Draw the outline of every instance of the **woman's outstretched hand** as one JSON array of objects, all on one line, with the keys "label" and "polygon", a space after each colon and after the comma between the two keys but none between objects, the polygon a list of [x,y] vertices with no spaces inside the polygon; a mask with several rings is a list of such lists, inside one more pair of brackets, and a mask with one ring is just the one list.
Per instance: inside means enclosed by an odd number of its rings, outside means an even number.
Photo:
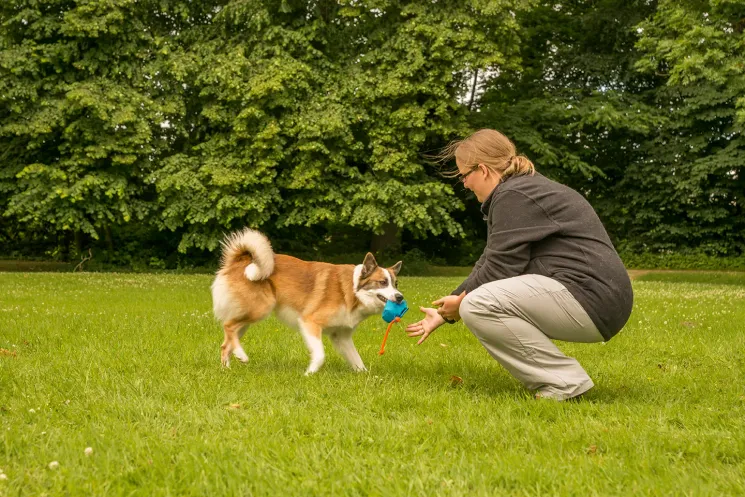
[{"label": "woman's outstretched hand", "polygon": [[440,315],[436,309],[420,307],[420,311],[426,315],[425,318],[415,323],[408,325],[405,330],[409,337],[413,337],[422,336],[417,343],[418,345],[424,342],[433,331],[440,326],[445,323],[444,318]]}]

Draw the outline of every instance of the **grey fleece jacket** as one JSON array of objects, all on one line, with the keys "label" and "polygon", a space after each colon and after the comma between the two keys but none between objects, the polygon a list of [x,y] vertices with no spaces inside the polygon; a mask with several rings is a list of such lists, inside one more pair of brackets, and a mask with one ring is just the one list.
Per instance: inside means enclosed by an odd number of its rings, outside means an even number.
[{"label": "grey fleece jacket", "polygon": [[513,176],[500,183],[483,203],[481,208],[488,226],[487,244],[482,255],[467,278],[453,293],[471,292],[483,284],[524,274],[538,274],[552,278],[562,283],[586,311],[606,341],[621,330],[629,318],[633,303],[633,293],[629,277],[600,220],[588,201],[574,190],[536,173],[534,175]]}]

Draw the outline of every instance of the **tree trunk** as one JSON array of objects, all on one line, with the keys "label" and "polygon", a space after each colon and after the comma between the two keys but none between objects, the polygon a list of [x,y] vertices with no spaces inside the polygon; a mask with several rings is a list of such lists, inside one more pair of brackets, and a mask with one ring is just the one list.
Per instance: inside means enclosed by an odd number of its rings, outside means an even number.
[{"label": "tree trunk", "polygon": [[74,233],[74,237],[75,257],[81,256],[79,255],[82,254],[82,234],[80,231],[76,230]]},{"label": "tree trunk", "polygon": [[110,226],[106,225],[104,229],[105,231],[105,240],[107,248],[107,253],[106,260],[109,261],[112,259],[114,251],[113,239],[112,236]]},{"label": "tree trunk", "polygon": [[471,92],[470,99],[468,107],[469,110],[473,110],[473,105],[474,103],[477,84],[478,78],[478,69],[475,69],[474,74]]}]

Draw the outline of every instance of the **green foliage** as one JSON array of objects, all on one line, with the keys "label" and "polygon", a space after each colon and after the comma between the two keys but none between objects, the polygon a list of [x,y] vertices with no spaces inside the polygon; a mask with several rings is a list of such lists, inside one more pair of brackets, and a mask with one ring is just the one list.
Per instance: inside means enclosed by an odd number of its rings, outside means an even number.
[{"label": "green foliage", "polygon": [[743,17],[745,2],[683,2],[661,1],[654,16],[639,26],[642,36],[636,46],[645,53],[635,66],[640,70],[664,78],[665,85],[658,88],[654,95],[655,105],[670,117],[653,137],[642,145],[638,159],[631,164],[624,180],[622,200],[630,214],[623,226],[631,240],[657,248],[677,251],[682,247],[695,247],[714,255],[735,255],[745,253],[745,212],[743,208],[745,147],[742,116],[738,114],[745,88]]},{"label": "green foliage", "polygon": [[743,2],[658,2],[605,0],[600,2],[542,2],[519,18],[524,38],[522,48],[523,70],[504,73],[486,81],[481,112],[473,117],[477,126],[500,126],[534,159],[540,171],[579,190],[592,202],[616,242],[632,251],[682,251],[694,249],[714,255],[740,255],[745,249],[745,218],[742,203],[745,187],[742,166],[745,155],[741,125],[737,117],[743,91]]},{"label": "green foliage", "polygon": [[542,172],[581,191],[598,211],[614,241],[628,253],[697,252],[734,258],[745,253],[745,176],[741,173],[745,155],[745,0],[547,2],[536,0],[397,2],[389,0],[203,0],[109,0],[67,1],[6,0],[0,6],[0,253],[72,259],[91,246],[109,262],[174,267],[185,254],[208,265],[224,232],[249,225],[266,231],[280,248],[319,259],[367,251],[372,235],[398,233],[394,249],[457,265],[471,265],[482,249],[484,232],[475,199],[440,176],[439,168],[423,157],[478,127],[495,127],[514,139]]},{"label": "green foliage", "polygon": [[477,125],[496,127],[515,140],[521,150],[534,160],[541,171],[559,180],[575,184],[586,184],[588,189],[606,188],[609,180],[618,174],[616,163],[628,161],[630,150],[624,149],[625,140],[646,136],[660,121],[640,97],[639,92],[649,81],[633,69],[635,37],[632,28],[655,10],[654,6],[644,1],[603,0],[599,2],[539,2],[520,16],[521,56],[523,63],[517,71],[503,71],[486,80],[480,111],[472,117]]},{"label": "green foliage", "polygon": [[514,40],[508,35],[515,24],[509,15],[510,3],[448,2],[402,6],[395,2],[265,2],[229,2],[175,60],[173,76],[187,87],[185,99],[195,98],[199,112],[175,117],[171,124],[184,133],[178,151],[150,176],[163,209],[156,222],[161,229],[184,230],[180,250],[193,247],[215,249],[223,231],[245,225],[279,228],[344,225],[379,234],[387,224],[403,228],[416,236],[463,233],[450,214],[463,207],[450,186],[439,179],[436,170],[421,159],[421,151],[464,132],[465,113],[455,99],[460,89],[459,75],[467,68],[500,63],[513,65]]},{"label": "green foliage", "polygon": [[730,270],[745,271],[745,257],[718,257],[703,253],[677,253],[643,252],[621,251],[620,255],[626,267],[630,269],[655,269],[688,270],[692,269],[701,270]]},{"label": "green foliage", "polygon": [[580,191],[594,206],[613,238],[618,242],[626,234],[622,226],[630,214],[618,200],[628,165],[637,160],[640,145],[653,136],[666,119],[649,103],[647,95],[656,84],[654,78],[639,73],[633,65],[640,56],[634,47],[638,37],[635,27],[655,11],[655,4],[644,1],[603,0],[599,2],[562,2],[559,8],[555,2],[541,2],[519,17],[523,39],[521,46],[523,65],[520,71],[501,73],[485,82],[480,112],[472,117],[477,127],[496,127],[515,140],[519,150],[531,158],[539,171]]},{"label": "green foliage", "polygon": [[152,50],[157,38],[167,33],[168,26],[158,24],[150,11],[156,2],[137,2],[121,0],[98,0],[77,4],[59,0],[41,3],[22,0],[8,0],[0,5],[0,142],[2,149],[0,168],[0,199],[5,205],[4,215],[30,229],[42,229],[54,232],[82,232],[96,239],[109,226],[144,220],[152,207],[150,199],[152,191],[145,180],[159,152],[159,120],[174,104],[168,95],[159,93],[156,83],[160,54]]}]

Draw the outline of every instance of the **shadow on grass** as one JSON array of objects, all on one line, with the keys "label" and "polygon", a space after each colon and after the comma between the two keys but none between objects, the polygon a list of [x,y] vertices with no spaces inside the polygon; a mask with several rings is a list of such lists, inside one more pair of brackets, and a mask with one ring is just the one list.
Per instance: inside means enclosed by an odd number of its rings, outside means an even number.
[{"label": "shadow on grass", "polygon": [[[288,358],[283,361],[269,360],[254,356],[247,365],[231,361],[231,372],[240,377],[245,375],[263,377],[267,380],[279,376],[286,382],[288,372],[296,377],[297,385],[302,388],[304,382],[332,384],[334,389],[359,388],[364,384],[366,388],[373,389],[394,386],[400,387],[406,398],[411,397],[404,392],[416,392],[422,395],[447,392],[477,400],[489,399],[522,403],[536,402],[531,391],[526,389],[497,364],[487,357],[481,362],[476,363],[466,362],[451,364],[438,363],[406,364],[399,362],[383,365],[374,359],[366,361],[369,372],[354,373],[341,358],[330,357],[319,372],[309,378],[304,376],[307,361]],[[635,378],[629,378],[626,383],[619,385],[608,385],[596,380],[596,386],[579,399],[563,404],[607,405],[654,402],[660,399],[660,391],[658,386],[635,381]],[[676,397],[675,392],[670,392],[671,397]]]}]

